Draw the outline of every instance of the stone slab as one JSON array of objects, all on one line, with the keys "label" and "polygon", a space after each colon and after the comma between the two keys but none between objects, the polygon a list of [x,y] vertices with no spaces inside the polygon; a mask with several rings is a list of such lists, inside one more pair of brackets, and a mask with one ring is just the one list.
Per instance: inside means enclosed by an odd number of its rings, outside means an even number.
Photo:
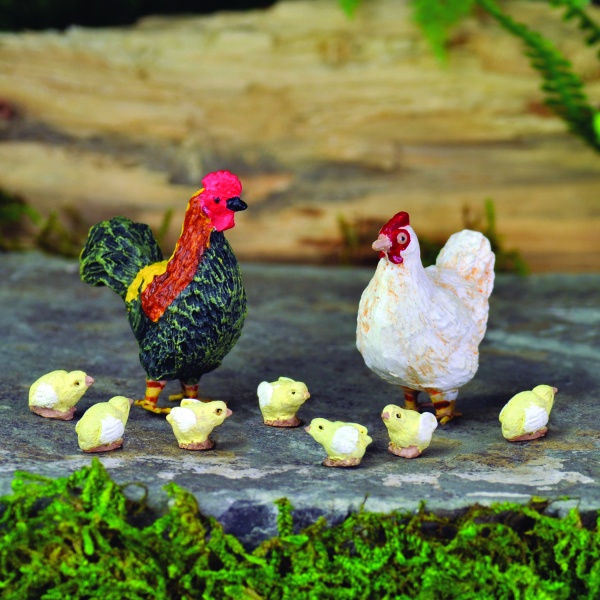
[{"label": "stone slab", "polygon": [[[123,449],[98,456],[118,483],[141,482],[148,487],[150,506],[159,512],[167,505],[163,485],[172,480],[196,494],[201,510],[216,517],[250,547],[275,532],[275,499],[287,496],[296,508],[297,522],[306,524],[322,513],[334,522],[363,504],[369,510],[416,509],[422,500],[433,510],[458,510],[477,502],[509,501],[526,502],[534,495],[554,500],[553,509],[558,512],[576,504],[584,511],[600,509],[600,429],[597,405],[600,381],[600,275],[499,276],[492,297],[488,332],[481,348],[480,368],[474,380],[462,389],[458,401],[464,416],[437,430],[430,448],[417,460],[398,459],[387,452],[387,434],[378,414],[387,403],[400,403],[398,389],[383,382],[365,367],[354,343],[355,317],[359,298],[374,270],[366,268],[331,268],[243,264],[243,271],[249,298],[249,312],[242,338],[218,370],[202,378],[202,394],[226,400],[235,413],[215,433],[216,449],[204,452],[180,451],[165,418],[132,408]],[[137,347],[126,320],[122,301],[107,288],[93,288],[79,282],[77,262],[33,253],[3,255],[0,268],[0,366],[0,495],[8,494],[15,469],[53,476],[64,476],[91,462],[78,448],[74,424],[90,405],[120,394],[137,397],[144,392],[144,374],[137,360]],[[325,452],[302,428],[283,430],[263,426],[255,394],[258,383],[284,375],[305,381],[313,395],[299,413],[306,422],[316,416],[364,423],[374,440],[358,469],[331,469],[320,466]],[[502,438],[497,415],[511,395],[542,383],[560,388],[545,439],[511,445]],[[27,406],[28,386],[42,374],[57,369],[83,369],[97,381],[80,402],[74,421],[51,421],[30,413]]]}]

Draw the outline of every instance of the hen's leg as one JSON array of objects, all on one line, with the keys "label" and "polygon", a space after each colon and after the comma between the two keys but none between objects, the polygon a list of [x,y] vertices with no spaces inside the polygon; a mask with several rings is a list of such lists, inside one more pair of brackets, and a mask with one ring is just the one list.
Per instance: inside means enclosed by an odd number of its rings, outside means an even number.
[{"label": "hen's leg", "polygon": [[410,388],[402,386],[405,402],[405,409],[409,410],[419,411],[418,405],[417,398],[419,392]]},{"label": "hen's leg", "polygon": [[458,394],[458,390],[449,390],[451,391],[437,392],[431,392],[430,395],[437,419],[442,426],[455,417],[462,416],[462,413],[455,411],[455,406],[456,398]]},{"label": "hen's leg", "polygon": [[145,398],[142,400],[136,400],[135,404],[151,412],[158,414],[162,414],[169,413],[171,409],[169,408],[162,408],[157,406],[158,399],[160,394],[166,385],[166,381],[157,381],[146,379],[146,389]]},{"label": "hen's leg", "polygon": [[180,380],[181,388],[181,392],[178,394],[174,394],[169,396],[169,401],[174,401],[181,400],[185,398],[198,399],[198,395],[199,385],[197,381],[192,383],[185,382],[182,380]]}]

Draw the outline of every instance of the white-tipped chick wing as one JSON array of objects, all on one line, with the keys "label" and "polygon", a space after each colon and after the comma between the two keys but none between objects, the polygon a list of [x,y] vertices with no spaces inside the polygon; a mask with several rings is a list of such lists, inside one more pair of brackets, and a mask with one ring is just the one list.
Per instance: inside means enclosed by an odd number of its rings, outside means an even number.
[{"label": "white-tipped chick wing", "polygon": [[33,394],[32,403],[35,406],[43,408],[53,408],[58,402],[58,396],[52,385],[45,382],[41,382]]},{"label": "white-tipped chick wing", "polygon": [[273,395],[274,386],[268,382],[264,381],[259,384],[257,391],[259,406],[264,407],[270,404],[271,399]]},{"label": "white-tipped chick wing", "polygon": [[540,407],[535,404],[531,404],[525,408],[524,432],[532,432],[540,430],[544,428],[548,422],[549,416],[547,412],[544,408]]},{"label": "white-tipped chick wing", "polygon": [[191,409],[184,407],[176,407],[171,410],[168,420],[176,425],[182,433],[186,433],[190,431],[195,427],[197,419],[195,413]]},{"label": "white-tipped chick wing", "polygon": [[432,413],[424,412],[421,416],[418,433],[418,440],[424,443],[428,443],[431,439],[433,432],[438,426],[438,422],[436,418]]},{"label": "white-tipped chick wing", "polygon": [[123,421],[112,415],[107,415],[101,420],[100,427],[99,440],[100,444],[110,444],[122,438],[125,428]]},{"label": "white-tipped chick wing", "polygon": [[359,431],[354,427],[347,425],[341,427],[334,433],[331,444],[331,447],[334,452],[341,454],[350,454],[356,451],[358,447]]}]

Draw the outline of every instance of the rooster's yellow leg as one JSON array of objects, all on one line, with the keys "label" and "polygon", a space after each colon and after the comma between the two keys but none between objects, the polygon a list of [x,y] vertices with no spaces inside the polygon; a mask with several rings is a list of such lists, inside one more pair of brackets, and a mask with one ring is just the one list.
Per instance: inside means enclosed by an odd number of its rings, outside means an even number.
[{"label": "rooster's yellow leg", "polygon": [[157,414],[162,414],[169,413],[171,409],[167,408],[158,407],[157,404],[159,396],[166,384],[166,381],[160,381],[146,380],[146,389],[145,398],[142,400],[136,400],[134,404],[140,406],[144,409]]},{"label": "rooster's yellow leg", "polygon": [[419,392],[415,390],[402,386],[405,402],[405,409],[409,410],[419,411],[418,404],[417,397]]},{"label": "rooster's yellow leg", "polygon": [[199,383],[186,383],[183,381],[181,381],[181,392],[178,394],[174,394],[169,396],[169,401],[174,401],[181,400],[185,398],[194,399],[198,399]]}]

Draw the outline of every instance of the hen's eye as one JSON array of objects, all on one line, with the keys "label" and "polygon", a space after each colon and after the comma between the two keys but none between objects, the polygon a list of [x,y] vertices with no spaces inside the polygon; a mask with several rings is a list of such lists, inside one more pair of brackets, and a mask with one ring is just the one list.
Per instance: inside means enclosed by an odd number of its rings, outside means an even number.
[{"label": "hen's eye", "polygon": [[221,199],[217,197],[218,198],[214,198],[214,202],[218,204],[219,202],[220,204]]},{"label": "hen's eye", "polygon": [[222,414],[222,412],[223,412],[221,408],[217,408],[215,411],[215,414],[218,415]]},{"label": "hen's eye", "polygon": [[397,238],[397,242],[400,244],[406,244],[407,240],[408,242],[408,237],[407,233],[403,232],[402,232],[398,234]]}]

